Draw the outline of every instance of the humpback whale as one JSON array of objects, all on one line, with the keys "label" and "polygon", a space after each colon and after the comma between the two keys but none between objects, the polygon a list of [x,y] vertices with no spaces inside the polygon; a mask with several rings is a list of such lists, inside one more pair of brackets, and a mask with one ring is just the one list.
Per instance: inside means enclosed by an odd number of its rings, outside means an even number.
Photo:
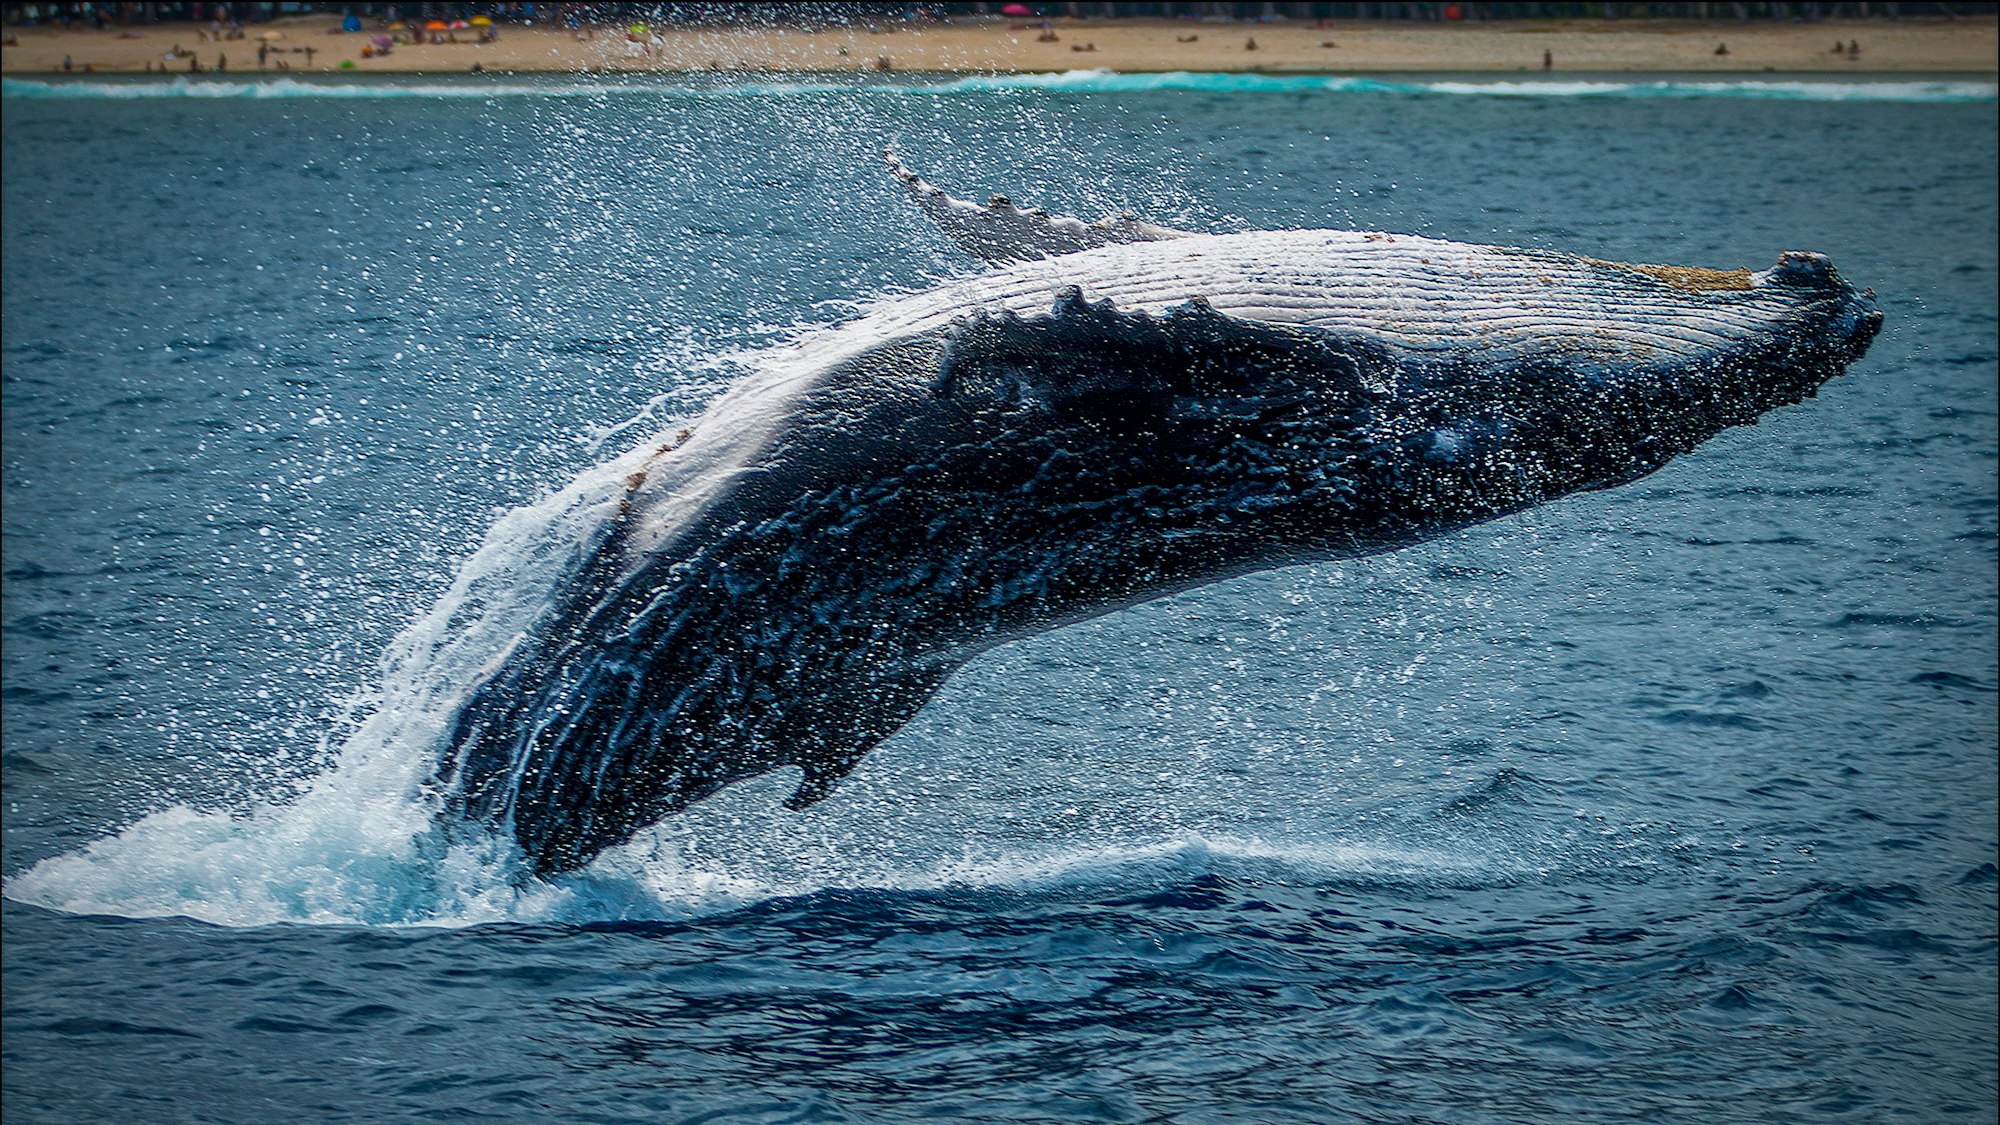
[{"label": "humpback whale", "polygon": [[1865,352],[1882,315],[1817,253],[1785,252],[1765,271],[1639,265],[1383,232],[1299,229],[1199,235],[1120,216],[1092,224],[996,200],[984,206],[949,197],[889,156],[890,169],[942,232],[993,267],[932,289],[880,300],[859,316],[768,352],[689,429],[650,448],[577,579],[462,701],[431,784],[449,814],[511,836],[529,873],[544,877],[577,868],[656,821],[737,781],[793,765],[803,774],[789,807],[822,800],[868,751],[907,722],[953,670],[992,645],[1267,567],[1387,552],[1577,492],[1613,487],[1649,474],[1723,430],[1808,397]]}]

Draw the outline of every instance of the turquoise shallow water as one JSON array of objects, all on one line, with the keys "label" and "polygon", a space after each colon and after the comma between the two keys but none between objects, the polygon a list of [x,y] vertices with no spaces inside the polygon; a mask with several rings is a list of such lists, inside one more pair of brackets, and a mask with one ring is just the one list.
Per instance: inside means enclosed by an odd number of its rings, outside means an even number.
[{"label": "turquoise shallow water", "polygon": [[1831,80],[1819,77],[1740,79],[1709,76],[1516,78],[1477,76],[1400,75],[1371,77],[1192,72],[1124,73],[1100,69],[1049,73],[859,80],[844,76],[794,76],[754,82],[731,78],[625,76],[620,80],[509,77],[477,82],[387,76],[358,80],[284,78],[251,82],[195,79],[120,81],[6,79],[6,96],[41,100],[204,98],[248,99],[578,97],[591,99],[632,95],[738,98],[824,94],[921,98],[1045,92],[1126,93],[1177,90],[1211,93],[1324,93],[1627,100],[1652,98],[1921,103],[1992,102],[1997,94],[1993,81],[1961,76],[1898,76],[1864,80]]},{"label": "turquoise shallow water", "polygon": [[[579,80],[232,88],[11,82],[0,99],[4,464],[4,1085],[8,1120],[484,1119],[1125,1121],[1992,1120],[1995,1116],[1996,135],[1991,82],[1664,84],[1293,83],[1085,76],[1017,81],[594,87]],[[1819,249],[1879,297],[1888,322],[1868,358],[1814,400],[1720,439],[1655,476],[1388,557],[1255,575],[1004,648],[970,665],[830,800],[801,816],[776,809],[791,780],[774,776],[711,800],[576,879],[522,890],[478,854],[425,851],[411,786],[437,751],[425,717],[451,689],[454,610],[532,606],[565,515],[547,496],[578,473],[699,409],[748,354],[867,298],[973,269],[904,205],[874,156],[885,141],[960,195],[995,191],[1091,217],[1117,207],[1194,229],[1336,225],[1729,268]]]}]

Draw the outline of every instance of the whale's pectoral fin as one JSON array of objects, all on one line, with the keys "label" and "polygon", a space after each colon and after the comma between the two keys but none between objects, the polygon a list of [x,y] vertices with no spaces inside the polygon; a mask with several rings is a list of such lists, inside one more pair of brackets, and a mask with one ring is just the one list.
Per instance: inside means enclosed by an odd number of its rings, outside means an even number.
[{"label": "whale's pectoral fin", "polygon": [[904,726],[938,689],[949,674],[950,666],[927,666],[893,675],[877,673],[853,690],[844,692],[816,710],[821,715],[845,715],[848,721],[801,742],[792,759],[805,775],[799,787],[783,801],[784,807],[797,812],[826,798],[858,763],[882,741]]},{"label": "whale's pectoral fin", "polygon": [[1393,390],[1400,366],[1386,350],[1365,341],[1310,328],[1271,324],[1225,315],[1198,298],[1161,315],[1122,311],[1107,301],[1090,303],[1076,286],[1062,290],[1049,314],[1024,317],[1008,312],[981,312],[955,322],[946,338],[935,392],[941,397],[992,398],[1020,403],[1035,401],[1061,411],[1110,409],[1123,414],[1154,413],[1170,409],[1250,415],[1266,413],[1276,399],[1303,396],[1352,400]]},{"label": "whale's pectoral fin", "polygon": [[912,200],[946,235],[967,252],[988,261],[1035,260],[1107,245],[1191,237],[1193,233],[1152,224],[1129,214],[1109,216],[1090,224],[1069,216],[1051,215],[1039,209],[1022,209],[1003,196],[996,195],[985,205],[958,199],[922,179],[890,151],[883,152],[890,171],[903,183]]}]

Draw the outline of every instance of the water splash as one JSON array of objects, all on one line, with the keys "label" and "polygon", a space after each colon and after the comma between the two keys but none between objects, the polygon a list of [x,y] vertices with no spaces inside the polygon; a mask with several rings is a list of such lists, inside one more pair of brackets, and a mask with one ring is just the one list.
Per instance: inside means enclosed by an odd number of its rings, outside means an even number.
[{"label": "water splash", "polygon": [[[176,804],[76,851],[45,860],[6,881],[7,898],[67,913],[190,918],[232,927],[292,924],[454,927],[502,922],[577,922],[677,919],[838,888],[914,892],[959,888],[1031,888],[1168,883],[1191,872],[1246,869],[1298,876],[1447,882],[1492,876],[1493,860],[1468,847],[1222,836],[1177,824],[1117,824],[1035,840],[913,820],[892,826],[879,803],[796,815],[778,808],[790,780],[776,775],[747,782],[607,853],[584,872],[546,883],[520,878],[509,841],[440,818],[430,784],[453,714],[579,576],[629,496],[629,479],[661,446],[656,437],[582,474],[562,490],[500,517],[437,603],[388,646],[371,687],[350,700],[345,715],[322,739],[319,756],[334,763],[295,796],[215,812]],[[698,424],[706,433],[728,430],[772,404],[739,388],[722,396]],[[702,481],[729,470],[727,459],[687,447],[685,471]],[[641,430],[674,433],[693,419],[642,412]],[[672,508],[654,513],[671,524]]]},{"label": "water splash", "polygon": [[892,822],[877,805],[784,813],[777,799],[792,781],[776,775],[744,783],[601,857],[586,871],[545,883],[519,878],[509,842],[464,828],[441,828],[429,784],[451,717],[461,702],[537,621],[595,551],[636,469],[657,447],[651,440],[584,474],[561,491],[501,517],[437,604],[398,637],[382,660],[376,686],[356,697],[322,749],[335,763],[294,800],[212,812],[170,807],[75,852],[45,860],[6,882],[7,898],[67,913],[190,918],[233,928],[281,924],[453,927],[495,923],[575,923],[680,919],[839,888],[921,893],[936,890],[1160,886],[1215,869],[1286,880],[1488,885],[1529,870],[1517,860],[1496,860],[1487,847],[1446,840],[1276,840],[1175,826],[1106,825],[1093,832],[1024,839],[1010,833],[966,835],[964,823]]},{"label": "water splash", "polygon": [[71,854],[47,859],[8,881],[4,893],[15,900],[69,912],[148,916],[184,915],[231,926],[291,922],[381,924],[491,921],[515,916],[524,893],[511,884],[504,848],[492,840],[448,839],[439,829],[427,787],[447,723],[466,693],[519,641],[591,555],[623,494],[623,479],[648,452],[642,447],[582,475],[558,493],[501,517],[434,608],[404,631],[382,658],[377,685],[351,700],[347,718],[323,739],[323,752],[334,764],[294,800],[217,813],[170,807]]}]

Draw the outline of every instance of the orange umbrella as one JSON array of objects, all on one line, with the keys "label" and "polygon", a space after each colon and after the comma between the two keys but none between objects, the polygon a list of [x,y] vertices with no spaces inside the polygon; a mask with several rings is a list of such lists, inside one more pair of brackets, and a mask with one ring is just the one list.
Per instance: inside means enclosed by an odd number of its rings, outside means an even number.
[{"label": "orange umbrella", "polygon": [[439,20],[433,20],[428,22],[424,27],[428,30],[447,30],[447,24]]}]

